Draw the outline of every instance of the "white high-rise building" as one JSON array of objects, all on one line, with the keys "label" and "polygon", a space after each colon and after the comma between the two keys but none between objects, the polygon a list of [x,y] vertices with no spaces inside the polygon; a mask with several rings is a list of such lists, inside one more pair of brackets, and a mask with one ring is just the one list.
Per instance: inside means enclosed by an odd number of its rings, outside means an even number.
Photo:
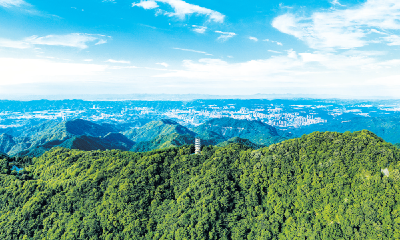
[{"label": "white high-rise building", "polygon": [[64,122],[65,121],[67,120],[67,117],[63,111],[61,114],[61,117]]}]

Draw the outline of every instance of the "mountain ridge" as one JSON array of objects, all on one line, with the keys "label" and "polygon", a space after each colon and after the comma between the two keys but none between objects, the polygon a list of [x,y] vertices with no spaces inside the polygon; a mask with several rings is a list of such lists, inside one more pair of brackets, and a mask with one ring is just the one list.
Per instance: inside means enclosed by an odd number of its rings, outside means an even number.
[{"label": "mountain ridge", "polygon": [[224,147],[204,146],[201,155],[193,155],[193,145],[136,153],[117,150],[103,151],[87,151],[73,150],[57,147],[37,158],[19,174],[15,171],[4,175],[6,165],[0,165],[0,200],[0,226],[14,231],[0,231],[0,238],[6,240],[27,238],[36,239],[80,239],[185,239],[318,239],[396,239],[400,237],[398,217],[400,206],[400,150],[368,130],[353,133],[317,132],[281,142],[256,150],[237,143],[231,143]]}]

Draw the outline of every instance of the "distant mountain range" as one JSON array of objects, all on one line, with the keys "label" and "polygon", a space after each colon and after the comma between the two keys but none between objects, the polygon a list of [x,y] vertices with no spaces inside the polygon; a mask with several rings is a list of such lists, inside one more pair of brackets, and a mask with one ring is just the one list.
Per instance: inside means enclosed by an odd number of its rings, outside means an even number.
[{"label": "distant mountain range", "polygon": [[321,124],[315,124],[299,128],[292,131],[294,137],[300,137],[304,134],[308,134],[317,131],[321,132],[330,131],[339,132],[343,133],[347,131],[353,132],[357,131],[366,130],[373,132],[378,136],[384,139],[385,141],[393,143],[400,143],[400,116],[392,116],[388,117],[358,117],[352,118],[346,121],[338,120],[340,121],[332,121],[327,123]]},{"label": "distant mountain range", "polygon": [[16,136],[6,133],[0,134],[0,152],[12,156],[39,156],[54,147],[60,146],[71,149],[87,150],[95,150],[118,149],[126,151],[140,152],[193,144],[196,138],[200,138],[203,145],[225,146],[231,143],[239,143],[256,149],[286,140],[297,137],[317,131],[323,132],[327,131],[344,132],[348,131],[352,132],[366,129],[373,132],[387,141],[393,143],[400,143],[400,117],[380,118],[357,117],[346,121],[334,121],[323,124],[316,124],[296,129],[290,134],[260,121],[253,121],[224,118],[212,119],[192,129],[187,128],[170,119],[164,119],[147,123],[141,127],[133,128],[123,131],[127,128],[111,124],[101,124],[79,119],[63,122],[49,121],[27,128]]},{"label": "distant mountain range", "polygon": [[139,128],[133,128],[127,131],[119,132],[120,128],[111,124],[99,124],[84,120],[78,119],[64,122],[48,121],[28,129],[18,136],[14,136],[4,133],[0,135],[0,152],[4,152],[10,156],[29,156],[34,157],[39,156],[52,148],[57,146],[71,149],[87,150],[95,150],[118,149],[126,151],[141,152],[171,147],[193,144],[196,137],[201,138],[202,145],[216,145],[220,144],[225,145],[231,143],[239,143],[256,148],[269,145],[287,139],[285,133],[267,124],[257,121],[240,120],[228,118],[222,118],[218,119],[213,119],[193,129],[188,128],[168,119],[150,122]]}]

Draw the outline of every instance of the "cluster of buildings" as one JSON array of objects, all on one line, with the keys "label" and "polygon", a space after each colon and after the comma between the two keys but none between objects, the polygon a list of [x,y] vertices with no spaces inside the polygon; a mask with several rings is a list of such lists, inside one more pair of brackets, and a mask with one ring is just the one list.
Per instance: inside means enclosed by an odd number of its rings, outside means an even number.
[{"label": "cluster of buildings", "polygon": [[266,109],[258,109],[250,110],[244,107],[237,111],[231,106],[220,109],[217,109],[213,106],[208,109],[204,109],[197,111],[193,109],[182,110],[178,109],[174,109],[163,114],[167,118],[174,119],[184,124],[198,125],[207,120],[213,118],[220,118],[227,117],[236,119],[255,120],[261,121],[273,126],[282,128],[293,127],[297,128],[303,126],[320,123],[325,123],[328,121],[319,117],[314,117],[315,114],[302,114],[298,112],[289,113],[285,112],[280,108]]},{"label": "cluster of buildings", "polygon": [[79,118],[91,121],[110,122],[131,123],[140,120],[145,120],[143,122],[165,118],[172,119],[183,125],[190,126],[197,126],[212,118],[221,118],[225,117],[237,119],[254,120],[260,121],[281,129],[297,128],[303,126],[315,124],[324,123],[336,118],[347,118],[346,114],[356,115],[368,117],[375,112],[386,112],[393,109],[393,106],[380,105],[379,108],[374,108],[370,105],[350,106],[326,104],[298,105],[290,105],[295,102],[280,102],[272,104],[271,102],[262,103],[258,102],[251,103],[250,101],[244,103],[238,100],[237,103],[233,100],[226,102],[216,100],[214,101],[197,101],[196,103],[186,104],[163,102],[155,102],[152,106],[152,102],[122,104],[119,102],[112,102],[92,105],[76,104],[53,106],[52,109],[46,110],[43,106],[40,111],[37,110],[25,111],[26,108],[14,111],[11,110],[0,112],[0,128],[20,126],[24,121],[33,119],[40,120],[52,120],[65,121],[70,119]]}]

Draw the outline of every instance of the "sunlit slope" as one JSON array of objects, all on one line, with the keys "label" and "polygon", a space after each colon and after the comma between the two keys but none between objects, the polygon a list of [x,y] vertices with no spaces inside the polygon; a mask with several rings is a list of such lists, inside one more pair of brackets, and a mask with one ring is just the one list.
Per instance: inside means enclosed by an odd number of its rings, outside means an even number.
[{"label": "sunlit slope", "polygon": [[[13,139],[14,145],[7,153],[10,155],[19,155],[38,156],[55,146],[65,144],[62,146],[72,146],[68,148],[75,148],[84,150],[87,149],[98,149],[95,148],[98,144],[91,147],[80,148],[81,144],[63,143],[66,141],[70,142],[85,136],[92,139],[97,138],[96,142],[102,141],[101,137],[105,136],[114,130],[112,127],[101,125],[88,121],[80,119],[77,119],[59,123],[54,121],[45,122],[29,129],[19,137]],[[130,146],[123,147],[116,147],[112,144],[111,148],[123,149],[126,150],[130,148],[133,144],[127,144]],[[110,143],[103,142],[99,145],[110,145]],[[109,147],[101,147],[100,149],[106,149]],[[131,141],[125,138],[125,141]]]},{"label": "sunlit slope", "polygon": [[150,122],[139,128],[129,130],[123,133],[124,135],[135,142],[150,141],[160,136],[164,136],[176,133],[182,135],[190,135],[194,136],[195,135],[192,131],[185,127],[172,120],[166,119],[161,119],[163,120]]},{"label": "sunlit slope", "polygon": [[224,147],[205,147],[200,155],[191,155],[194,146],[187,146],[143,153],[122,152],[118,150],[104,151],[84,151],[56,148],[34,160],[32,165],[20,176],[0,174],[0,239],[7,239],[297,239],[400,239],[400,233],[400,150],[368,131],[351,133],[317,132],[256,150],[240,144],[230,144]]}]

